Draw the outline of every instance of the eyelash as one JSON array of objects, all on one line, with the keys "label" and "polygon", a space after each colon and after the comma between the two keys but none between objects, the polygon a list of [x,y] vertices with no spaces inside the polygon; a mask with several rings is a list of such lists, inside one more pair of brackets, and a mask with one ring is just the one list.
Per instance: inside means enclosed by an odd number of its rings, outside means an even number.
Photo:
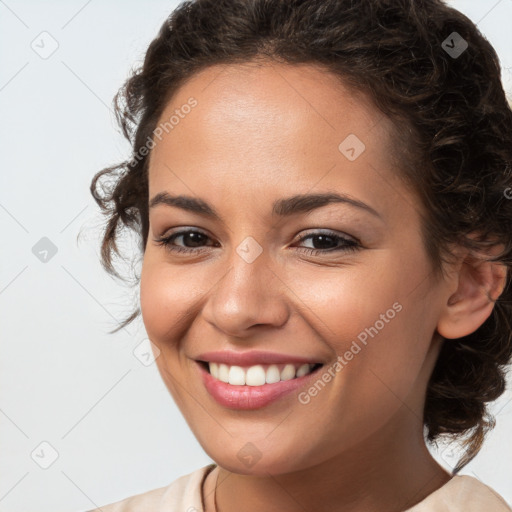
[{"label": "eyelash", "polygon": [[[311,238],[314,238],[320,236],[326,236],[333,239],[334,242],[342,242],[346,245],[337,248],[323,249],[301,248],[306,252],[311,255],[325,254],[331,252],[354,252],[361,248],[360,244],[356,240],[349,239],[328,231],[329,232],[315,232],[302,236],[298,241],[299,243]],[[189,248],[173,245],[172,242],[179,237],[191,233],[198,233],[202,235],[207,236],[206,234],[200,231],[190,229],[177,232],[167,237],[163,237],[154,241],[158,244],[162,246],[167,250],[178,253],[202,253],[205,249],[205,247]]]}]

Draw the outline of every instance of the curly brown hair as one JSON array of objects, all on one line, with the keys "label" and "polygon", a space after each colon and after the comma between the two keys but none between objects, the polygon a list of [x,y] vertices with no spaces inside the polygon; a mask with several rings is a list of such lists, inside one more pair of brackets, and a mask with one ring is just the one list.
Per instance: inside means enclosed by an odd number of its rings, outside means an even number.
[{"label": "curly brown hair", "polygon": [[[511,299],[510,269],[512,262],[512,114],[500,78],[500,64],[496,52],[471,20],[439,0],[199,0],[183,2],[172,12],[147,50],[143,64],[133,72],[113,100],[118,122],[134,150],[130,159],[96,173],[89,189],[106,217],[101,249],[101,264],[112,276],[121,277],[115,269],[113,257],[121,255],[117,243],[125,227],[137,234],[142,255],[148,238],[148,152],[141,157],[140,148],[147,146],[162,112],[172,95],[196,72],[214,64],[244,63],[261,57],[285,64],[307,63],[317,65],[341,79],[344,84],[366,94],[393,123],[401,176],[415,191],[427,213],[422,220],[423,239],[436,276],[444,274],[443,263],[450,260],[449,245],[455,242],[474,252],[501,245],[502,253],[488,260],[501,262],[507,266],[507,283],[490,316],[473,334],[443,344],[428,386],[423,418],[427,441],[435,444],[440,436],[463,440],[464,453],[452,474],[456,473],[478,453],[486,434],[496,423],[486,406],[505,391],[507,366],[512,356]],[[141,313],[139,307],[111,333],[125,327]],[[457,41],[460,55],[450,51]]]}]

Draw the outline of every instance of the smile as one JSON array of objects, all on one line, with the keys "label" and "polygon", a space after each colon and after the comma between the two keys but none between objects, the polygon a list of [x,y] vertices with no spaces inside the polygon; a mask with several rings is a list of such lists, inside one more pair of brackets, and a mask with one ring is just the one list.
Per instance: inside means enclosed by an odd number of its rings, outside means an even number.
[{"label": "smile", "polygon": [[308,374],[321,365],[313,363],[295,364],[290,363],[277,365],[278,364],[263,365],[259,364],[248,367],[244,367],[213,362],[209,362],[208,367],[209,373],[215,378],[222,382],[235,385],[262,386],[266,384],[273,384],[282,381],[286,381],[302,377]]},{"label": "smile", "polygon": [[225,363],[202,361],[196,361],[196,367],[207,392],[218,404],[229,409],[244,410],[250,410],[262,408],[293,392],[299,393],[302,387],[306,387],[324,365],[320,363],[302,363],[260,364],[248,366],[229,365]]}]

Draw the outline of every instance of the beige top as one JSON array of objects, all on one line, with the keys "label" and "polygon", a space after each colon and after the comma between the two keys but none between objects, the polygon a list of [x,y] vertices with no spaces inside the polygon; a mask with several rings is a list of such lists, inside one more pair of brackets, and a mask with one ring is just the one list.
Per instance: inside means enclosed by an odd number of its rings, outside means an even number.
[{"label": "beige top", "polygon": [[[129,497],[119,501],[87,512],[204,512],[202,500],[202,490],[203,482],[209,472],[215,468],[216,464],[209,464],[189,474],[180,477],[167,486]],[[478,479],[468,475],[456,475],[444,485],[432,493],[419,503],[403,512],[512,512],[504,499],[488,486],[482,483]]]}]

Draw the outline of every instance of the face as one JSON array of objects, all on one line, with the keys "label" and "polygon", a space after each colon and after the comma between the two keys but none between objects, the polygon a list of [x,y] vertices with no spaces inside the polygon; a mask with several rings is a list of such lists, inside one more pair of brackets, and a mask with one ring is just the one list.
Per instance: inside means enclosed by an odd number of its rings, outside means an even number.
[{"label": "face", "polygon": [[380,436],[385,424],[420,432],[425,390],[439,349],[435,332],[442,304],[442,284],[435,282],[420,234],[420,206],[413,193],[404,187],[393,162],[391,124],[366,98],[344,88],[332,75],[310,65],[252,64],[209,67],[189,80],[172,99],[159,120],[161,126],[173,116],[172,127],[159,131],[149,164],[150,229],[142,267],[140,297],[142,315],[161,376],[203,449],[222,467],[245,474],[284,473],[307,468],[369,443],[389,442]]}]

